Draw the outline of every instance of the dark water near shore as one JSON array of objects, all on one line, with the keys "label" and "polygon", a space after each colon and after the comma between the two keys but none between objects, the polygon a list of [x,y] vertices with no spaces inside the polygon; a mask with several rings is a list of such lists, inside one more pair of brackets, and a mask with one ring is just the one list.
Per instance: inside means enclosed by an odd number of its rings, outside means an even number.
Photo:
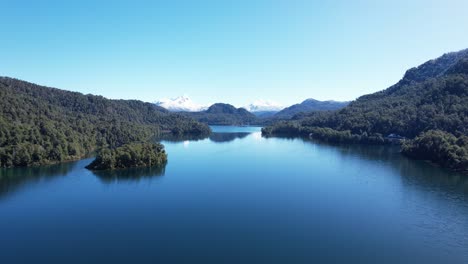
[{"label": "dark water near shore", "polygon": [[0,263],[311,263],[315,262],[356,263],[468,263],[468,177],[421,162],[410,160],[400,155],[396,147],[332,146],[298,139],[262,138],[258,128],[246,127],[214,127],[215,133],[210,138],[181,141],[170,139],[163,142],[169,155],[168,165],[164,168],[136,169],[95,174],[83,168],[91,159],[47,167],[0,170]]}]

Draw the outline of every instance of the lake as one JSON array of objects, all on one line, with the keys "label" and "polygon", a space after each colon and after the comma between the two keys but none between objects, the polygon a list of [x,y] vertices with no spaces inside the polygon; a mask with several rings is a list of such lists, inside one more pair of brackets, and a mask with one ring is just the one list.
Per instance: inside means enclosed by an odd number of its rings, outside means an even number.
[{"label": "lake", "polygon": [[0,170],[0,263],[269,263],[311,263],[316,262],[353,263],[468,263],[468,178],[423,162],[410,160],[400,155],[397,147],[335,146],[301,139],[263,138],[258,127],[213,127],[214,133],[210,138],[188,140],[164,139],[169,161],[165,168],[136,169],[95,174],[84,168],[92,159],[45,167],[6,169]]}]

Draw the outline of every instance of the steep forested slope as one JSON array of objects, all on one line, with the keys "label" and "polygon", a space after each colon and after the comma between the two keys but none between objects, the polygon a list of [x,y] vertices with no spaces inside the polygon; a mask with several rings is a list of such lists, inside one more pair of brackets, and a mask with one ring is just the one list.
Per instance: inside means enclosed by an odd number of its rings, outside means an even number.
[{"label": "steep forested slope", "polygon": [[[385,136],[395,134],[412,139],[419,135],[418,142],[425,142],[435,147],[440,144],[447,144],[446,149],[450,149],[453,162],[448,166],[463,170],[467,170],[468,160],[468,150],[465,138],[468,132],[468,49],[458,52],[446,54],[439,58],[429,61],[418,67],[408,70],[402,79],[398,83],[383,91],[360,97],[341,110],[334,112],[313,113],[297,117],[287,122],[278,122],[271,126],[264,128],[263,133],[267,135],[283,134],[296,135],[310,135],[317,138],[336,142],[381,143],[385,142]],[[417,154],[422,152],[415,149],[423,146],[408,140],[402,151],[413,157],[428,158]],[[433,157],[432,161],[442,164],[448,164],[440,157]],[[456,140],[443,138],[447,134],[454,136]],[[422,134],[428,131],[441,131],[445,133],[436,133]],[[430,139],[421,141],[421,137],[430,137]]]},{"label": "steep forested slope", "polygon": [[182,115],[171,114],[162,108],[136,100],[110,100],[101,96],[85,95],[79,93],[45,87],[6,77],[0,77],[0,167],[24,166],[54,163],[66,160],[78,159],[98,148],[114,148],[127,143],[146,140],[162,132],[171,132],[177,134],[200,134],[209,133],[208,127]]}]

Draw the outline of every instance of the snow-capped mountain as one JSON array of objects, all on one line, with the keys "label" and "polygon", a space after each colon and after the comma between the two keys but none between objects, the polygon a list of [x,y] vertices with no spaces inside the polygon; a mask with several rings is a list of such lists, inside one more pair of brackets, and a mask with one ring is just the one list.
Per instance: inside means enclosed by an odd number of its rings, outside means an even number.
[{"label": "snow-capped mountain", "polygon": [[248,111],[253,112],[275,112],[282,110],[284,107],[278,103],[268,100],[257,100],[245,107]]},{"label": "snow-capped mountain", "polygon": [[194,103],[187,95],[183,95],[185,96],[181,96],[174,98],[170,98],[172,99],[165,98],[155,102],[155,104],[164,108],[170,111],[177,112],[184,111],[193,112],[202,111],[208,108],[205,106]]}]

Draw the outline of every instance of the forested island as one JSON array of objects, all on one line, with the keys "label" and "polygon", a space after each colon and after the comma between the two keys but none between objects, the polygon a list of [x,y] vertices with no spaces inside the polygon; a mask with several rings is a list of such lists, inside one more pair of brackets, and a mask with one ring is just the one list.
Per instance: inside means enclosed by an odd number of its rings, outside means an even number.
[{"label": "forested island", "polygon": [[290,120],[277,122],[264,128],[261,133],[266,136],[280,135],[295,136],[307,136],[326,141],[337,143],[384,144],[396,138],[403,141],[402,153],[413,158],[428,160],[453,169],[468,172],[468,49],[446,54],[434,60],[429,61],[416,68],[409,69],[398,83],[385,90],[372,94],[362,96],[341,110],[297,115]]},{"label": "forested island", "polygon": [[130,143],[150,141],[153,137],[166,133],[177,135],[207,135],[211,132],[208,126],[183,115],[171,113],[164,109],[153,104],[134,100],[110,100],[101,96],[89,95],[46,87],[7,77],[0,77],[0,167],[12,167],[50,164],[79,159],[95,151],[117,153],[115,149]]},{"label": "forested island", "polygon": [[140,143],[129,143],[117,148],[109,149],[107,148],[100,151],[93,162],[89,164],[86,168],[92,170],[107,170],[142,167],[164,166],[167,162],[167,155],[162,144],[158,143],[147,143],[144,142]]}]

